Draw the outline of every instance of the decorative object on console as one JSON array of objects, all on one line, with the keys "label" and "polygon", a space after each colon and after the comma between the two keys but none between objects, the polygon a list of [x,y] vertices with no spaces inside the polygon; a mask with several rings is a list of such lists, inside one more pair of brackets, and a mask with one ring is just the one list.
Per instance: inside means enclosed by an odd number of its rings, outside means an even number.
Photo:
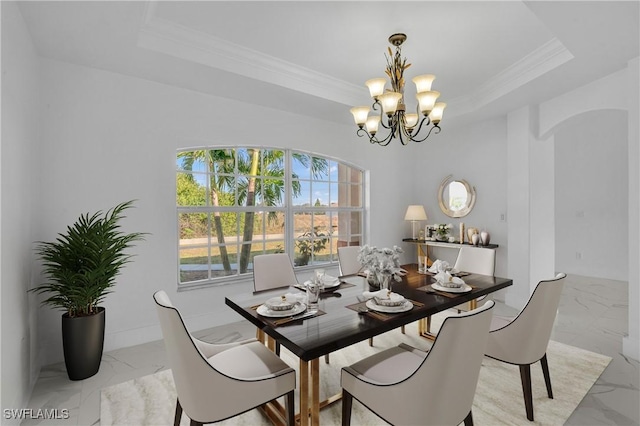
[{"label": "decorative object on console", "polygon": [[445,242],[449,241],[449,230],[452,229],[452,224],[436,224],[435,227],[435,237],[437,241],[440,241]]},{"label": "decorative object on console", "polygon": [[404,220],[411,221],[412,225],[412,239],[418,239],[417,231],[417,227],[418,221],[426,220],[428,219],[424,208],[422,205],[409,205],[406,212]]},{"label": "decorative object on console", "polygon": [[450,217],[455,218],[463,217],[469,214],[475,205],[476,193],[475,188],[471,186],[468,182],[462,179],[452,179],[453,175],[449,175],[441,182],[438,194],[438,199],[439,205],[443,213]]},{"label": "decorative object on console", "polygon": [[479,232],[477,228],[473,227],[468,227],[467,230],[467,235],[469,244],[473,244],[472,239],[473,235],[478,233]]},{"label": "decorative object on console", "polygon": [[462,221],[459,225],[460,234],[459,237],[459,242],[460,244],[464,244],[465,230],[465,226],[463,222]]},{"label": "decorative object on console", "polygon": [[480,233],[480,237],[482,245],[485,246],[489,245],[490,241],[490,235],[488,231],[484,230]]},{"label": "decorative object on console", "polygon": [[474,233],[472,236],[472,237],[471,241],[474,246],[478,246],[480,242],[480,236],[478,233]]},{"label": "decorative object on console", "polygon": [[396,281],[401,281],[406,272],[400,266],[400,261],[399,254],[403,253],[403,249],[395,245],[392,249],[388,248],[379,249],[375,246],[364,245],[360,250],[358,257],[358,261],[363,266],[363,270],[367,272],[367,278],[370,286],[375,288],[385,285],[391,290],[391,277]]},{"label": "decorative object on console", "polygon": [[[406,34],[398,33],[390,36],[388,40],[396,49],[395,54],[388,47],[387,67],[385,71],[391,83],[391,90],[385,91],[386,78],[371,79],[365,82],[369,89],[373,102],[372,111],[380,110],[379,115],[368,117],[370,107],[366,106],[354,107],[350,110],[358,127],[357,134],[361,136],[367,136],[372,144],[376,143],[382,146],[388,145],[394,138],[398,138],[402,145],[406,145],[409,141],[420,142],[426,140],[435,128],[436,134],[440,132],[439,124],[441,120],[446,103],[440,102],[435,102],[441,93],[430,89],[435,76],[430,74],[416,76],[412,80],[416,85],[418,104],[416,108],[416,113],[407,113],[404,98],[404,71],[411,66],[401,55],[401,45],[407,38]],[[390,131],[388,135],[382,139],[375,138],[380,124]],[[431,123],[432,126],[425,135],[420,133],[423,127],[427,128]]]}]

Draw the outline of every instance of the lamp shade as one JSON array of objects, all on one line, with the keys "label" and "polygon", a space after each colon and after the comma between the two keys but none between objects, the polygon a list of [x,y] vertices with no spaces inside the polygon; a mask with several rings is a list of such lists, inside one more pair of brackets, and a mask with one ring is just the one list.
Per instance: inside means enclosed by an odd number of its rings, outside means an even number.
[{"label": "lamp shade", "polygon": [[410,205],[407,209],[405,216],[405,220],[419,221],[420,220],[427,220],[427,216],[423,206],[421,205]]}]

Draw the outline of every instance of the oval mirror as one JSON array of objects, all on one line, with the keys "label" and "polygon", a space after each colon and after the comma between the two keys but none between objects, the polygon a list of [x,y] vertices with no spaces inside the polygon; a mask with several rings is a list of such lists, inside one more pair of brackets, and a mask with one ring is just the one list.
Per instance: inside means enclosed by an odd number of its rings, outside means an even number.
[{"label": "oval mirror", "polygon": [[438,199],[439,205],[443,213],[450,217],[456,218],[463,217],[470,213],[475,203],[476,193],[475,188],[470,186],[468,182],[462,179],[453,180],[453,175],[449,175],[441,183],[438,194]]}]

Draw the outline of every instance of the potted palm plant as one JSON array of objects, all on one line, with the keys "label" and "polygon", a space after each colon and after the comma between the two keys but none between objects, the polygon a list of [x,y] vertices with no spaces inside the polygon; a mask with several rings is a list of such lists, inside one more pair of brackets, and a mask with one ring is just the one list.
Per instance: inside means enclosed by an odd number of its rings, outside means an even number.
[{"label": "potted palm plant", "polygon": [[105,325],[105,309],[99,305],[107,294],[111,292],[121,268],[130,261],[132,255],[125,253],[125,249],[132,247],[132,242],[144,239],[144,233],[122,233],[119,223],[124,216],[123,212],[133,206],[133,200],[119,204],[105,213],[99,211],[92,215],[82,214],[73,225],[67,227],[66,233],[60,233],[54,242],[39,242],[36,247],[36,252],[43,263],[43,271],[48,281],[30,290],[39,294],[44,293],[48,296],[42,303],[65,311],[62,316],[62,332],[65,363],[68,375],[71,380],[81,380],[92,376],[98,372],[102,356]]}]

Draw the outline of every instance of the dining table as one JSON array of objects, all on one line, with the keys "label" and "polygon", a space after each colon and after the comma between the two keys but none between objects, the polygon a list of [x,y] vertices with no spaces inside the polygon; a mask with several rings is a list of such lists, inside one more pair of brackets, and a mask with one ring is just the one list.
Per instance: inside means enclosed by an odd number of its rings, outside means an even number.
[{"label": "dining table", "polygon": [[[470,290],[457,293],[434,290],[435,277],[431,274],[418,273],[416,264],[402,265],[406,273],[399,282],[392,281],[392,292],[401,295],[412,304],[405,312],[380,312],[368,307],[362,293],[371,290],[365,278],[357,275],[339,277],[340,284],[327,290],[321,294],[317,313],[309,317],[274,317],[261,315],[258,311],[265,312],[263,303],[271,298],[301,292],[300,288],[282,288],[265,292],[237,294],[225,297],[225,304],[257,327],[259,338],[273,349],[275,341],[290,351],[299,359],[299,422],[300,426],[318,426],[320,409],[339,400],[341,393],[320,402],[319,359],[325,355],[419,320],[419,333],[426,338],[434,338],[429,329],[428,321],[431,316],[466,302],[473,304],[477,298],[505,288],[512,285],[512,279],[467,273],[463,271],[458,272]],[[275,424],[284,424],[284,408],[276,403],[264,408],[265,412]]]}]

